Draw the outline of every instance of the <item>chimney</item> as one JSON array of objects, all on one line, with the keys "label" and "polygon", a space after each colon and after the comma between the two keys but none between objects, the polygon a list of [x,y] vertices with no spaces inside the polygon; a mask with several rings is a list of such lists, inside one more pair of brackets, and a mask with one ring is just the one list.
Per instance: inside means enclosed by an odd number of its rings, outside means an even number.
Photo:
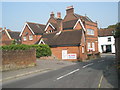
[{"label": "chimney", "polygon": [[68,6],[66,9],[66,15],[71,14],[75,13],[74,12],[74,10],[73,6]]},{"label": "chimney", "polygon": [[59,12],[57,12],[57,18],[61,18],[61,13]]},{"label": "chimney", "polygon": [[6,27],[4,27],[4,30],[6,30]]},{"label": "chimney", "polygon": [[59,12],[57,12],[57,31],[62,31],[63,27],[62,22],[61,13]]},{"label": "chimney", "polygon": [[54,12],[51,12],[50,17],[54,18],[52,17],[54,17]]}]

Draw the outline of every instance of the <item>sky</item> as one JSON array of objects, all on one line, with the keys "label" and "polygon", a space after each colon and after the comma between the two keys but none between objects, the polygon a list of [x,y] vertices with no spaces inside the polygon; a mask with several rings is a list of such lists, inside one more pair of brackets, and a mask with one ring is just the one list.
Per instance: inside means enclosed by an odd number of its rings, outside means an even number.
[{"label": "sky", "polygon": [[[57,12],[61,12],[62,18],[66,15],[66,7],[69,6],[73,5],[74,9],[75,14],[76,13],[84,16],[85,14],[91,19],[98,22],[98,27],[101,28],[105,28],[109,25],[112,25],[117,23],[118,21],[118,2],[2,2],[2,4],[0,2],[0,6],[2,5],[2,14],[0,14],[0,17],[2,17],[2,22],[0,22],[0,27],[5,27],[14,31],[21,31],[26,21],[31,22],[43,24],[46,24],[50,16],[50,12],[52,12],[52,10],[55,14],[56,16]],[[1,13],[1,9],[0,11]]]}]

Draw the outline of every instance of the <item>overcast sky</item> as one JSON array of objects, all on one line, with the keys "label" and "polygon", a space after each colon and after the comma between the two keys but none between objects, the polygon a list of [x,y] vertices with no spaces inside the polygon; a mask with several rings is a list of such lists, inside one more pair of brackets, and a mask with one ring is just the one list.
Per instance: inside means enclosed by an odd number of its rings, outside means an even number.
[{"label": "overcast sky", "polygon": [[[2,23],[0,23],[1,26],[2,24],[2,27],[6,27],[14,31],[21,31],[25,22],[27,21],[32,22],[43,24],[47,24],[46,23],[48,20],[50,15],[51,14],[49,13],[53,11],[56,15],[57,12],[61,12],[62,18],[65,16],[66,12],[66,7],[69,6],[73,5],[75,13],[79,14],[84,16],[85,14],[94,21],[97,21],[98,23],[99,28],[104,28],[108,26],[109,25],[116,24],[118,21],[118,3],[116,2],[3,2],[2,5]],[[1,6],[1,2],[0,4]]]}]

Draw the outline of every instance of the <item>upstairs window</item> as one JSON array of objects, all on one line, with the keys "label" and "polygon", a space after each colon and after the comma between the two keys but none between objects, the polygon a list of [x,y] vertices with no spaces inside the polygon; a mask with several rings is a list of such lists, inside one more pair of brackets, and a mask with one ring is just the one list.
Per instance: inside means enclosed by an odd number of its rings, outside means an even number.
[{"label": "upstairs window", "polygon": [[30,35],[29,38],[29,40],[33,40],[33,35]]},{"label": "upstairs window", "polygon": [[26,41],[27,39],[25,35],[23,38],[23,41]]},{"label": "upstairs window", "polygon": [[94,35],[94,30],[92,29],[87,29],[87,34],[90,35]]},{"label": "upstairs window", "polygon": [[25,32],[25,35],[28,35],[28,32]]},{"label": "upstairs window", "polygon": [[108,37],[108,42],[111,42],[111,37]]},{"label": "upstairs window", "polygon": [[52,33],[52,30],[49,30],[50,33]]}]

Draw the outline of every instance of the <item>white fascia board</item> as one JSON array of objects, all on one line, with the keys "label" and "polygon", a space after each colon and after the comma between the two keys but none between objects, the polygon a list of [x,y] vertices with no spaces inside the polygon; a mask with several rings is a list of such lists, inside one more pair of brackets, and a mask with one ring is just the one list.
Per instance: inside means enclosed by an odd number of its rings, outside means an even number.
[{"label": "white fascia board", "polygon": [[27,21],[24,25],[24,26],[19,36],[21,36],[26,26],[28,26],[28,27],[33,34],[35,34],[28,24],[27,25]]},{"label": "white fascia board", "polygon": [[81,20],[82,19],[78,19],[78,20],[73,28],[74,29],[76,27],[79,22],[80,22],[81,25],[85,32],[86,30]]},{"label": "white fascia board", "polygon": [[42,41],[44,45],[45,43],[42,38],[38,44],[41,44]]},{"label": "white fascia board", "polygon": [[54,29],[55,29],[51,23],[48,23],[45,29],[45,31],[46,31],[49,25]]},{"label": "white fascia board", "polygon": [[6,34],[8,35],[9,39],[12,39],[7,30],[5,29]]}]

